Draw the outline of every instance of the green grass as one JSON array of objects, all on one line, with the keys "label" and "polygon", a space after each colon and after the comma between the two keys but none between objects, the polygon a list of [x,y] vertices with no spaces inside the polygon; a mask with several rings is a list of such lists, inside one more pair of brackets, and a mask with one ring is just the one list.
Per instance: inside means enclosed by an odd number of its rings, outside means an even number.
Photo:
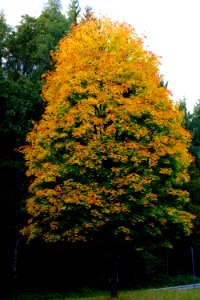
[{"label": "green grass", "polygon": [[[180,300],[200,300],[200,289],[191,289],[189,290],[150,290],[128,291],[123,291],[119,292],[119,300]],[[75,294],[68,295],[64,297],[58,294],[46,295],[28,295],[20,296],[13,298],[8,298],[4,300],[107,300],[111,299],[109,293],[100,292],[92,294],[83,296]]]},{"label": "green grass", "polygon": [[121,300],[169,300],[196,300],[200,300],[200,289],[193,289],[189,290],[158,290],[160,291],[152,290],[142,291],[128,292],[124,294],[122,293],[120,297]]}]

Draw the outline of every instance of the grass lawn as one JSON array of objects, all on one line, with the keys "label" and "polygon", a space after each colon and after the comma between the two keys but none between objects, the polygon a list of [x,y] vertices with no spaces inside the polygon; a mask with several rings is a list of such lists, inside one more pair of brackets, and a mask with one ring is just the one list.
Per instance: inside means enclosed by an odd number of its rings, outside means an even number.
[{"label": "grass lawn", "polygon": [[[197,289],[181,290],[150,290],[128,291],[123,291],[119,292],[119,300],[175,300],[200,300],[200,289],[196,288]],[[64,297],[60,295],[56,294],[48,295],[28,295],[20,296],[13,298],[8,298],[4,300],[62,300],[106,300],[111,299],[109,293],[97,292],[99,293],[94,293],[93,295],[87,296],[88,295],[83,296],[77,295],[75,294]]]}]

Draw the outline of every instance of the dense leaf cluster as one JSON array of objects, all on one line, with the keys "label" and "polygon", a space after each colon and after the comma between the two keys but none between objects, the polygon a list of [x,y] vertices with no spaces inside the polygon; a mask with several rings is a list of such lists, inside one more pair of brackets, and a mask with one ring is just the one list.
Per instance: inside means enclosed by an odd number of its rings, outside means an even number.
[{"label": "dense leaf cluster", "polygon": [[172,233],[177,236],[181,232],[190,233],[192,215],[183,209],[189,198],[188,192],[181,187],[189,180],[187,169],[192,159],[188,151],[190,136],[181,124],[182,118],[177,106],[173,104],[168,90],[159,86],[160,78],[158,74],[159,59],[152,53],[144,49],[142,41],[129,25],[114,23],[108,19],[99,19],[81,23],[75,28],[71,34],[61,39],[58,51],[54,52],[55,69],[46,76],[46,83],[43,88],[43,97],[47,105],[41,120],[28,135],[29,145],[24,149],[28,168],[28,174],[32,179],[27,207],[30,218],[29,223],[23,232],[29,235],[29,239],[39,237],[49,241],[85,241],[97,238],[119,240],[133,240],[137,247],[142,245],[141,236],[145,237],[146,242],[152,236],[159,236],[163,243],[170,243]]}]

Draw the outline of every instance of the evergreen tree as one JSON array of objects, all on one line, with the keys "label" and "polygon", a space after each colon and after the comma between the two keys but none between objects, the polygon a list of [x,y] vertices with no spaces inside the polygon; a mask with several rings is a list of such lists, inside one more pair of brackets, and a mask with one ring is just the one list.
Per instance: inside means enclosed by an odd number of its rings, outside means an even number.
[{"label": "evergreen tree", "polygon": [[92,7],[90,6],[86,6],[83,14],[83,20],[82,21],[84,21],[84,20],[87,21],[93,19],[95,19],[95,17],[92,11]]},{"label": "evergreen tree", "polygon": [[54,12],[54,13],[59,12],[61,12],[62,8],[61,1],[59,0],[48,0],[47,4],[45,5],[45,9],[43,10],[47,11],[50,10]]},{"label": "evergreen tree", "polygon": [[5,290],[5,289],[9,275],[8,252],[8,240],[7,242],[8,234],[8,226],[10,219],[9,209],[12,210],[13,206],[13,202],[12,204],[8,201],[11,195],[10,190],[9,174],[10,170],[9,165],[10,167],[9,161],[7,161],[7,153],[5,125],[6,104],[8,99],[9,84],[6,79],[6,71],[4,65],[5,61],[6,45],[6,41],[9,35],[11,28],[7,25],[3,11],[0,14],[0,137],[1,141],[0,154],[0,188],[1,210],[0,233],[1,240],[0,243],[0,283],[1,281],[0,296]]},{"label": "evergreen tree", "polygon": [[193,161],[189,169],[190,181],[187,185],[187,189],[190,194],[191,201],[189,204],[189,208],[190,212],[196,216],[194,223],[194,228],[192,234],[190,238],[190,243],[196,246],[200,246],[199,240],[200,232],[200,174],[200,100],[198,100],[195,106],[192,114],[187,111],[186,102],[185,97],[179,104],[179,109],[185,113],[183,118],[184,122],[184,126],[190,131],[192,138],[191,144],[189,149],[191,154],[193,155]]},{"label": "evergreen tree", "polygon": [[67,13],[68,17],[68,20],[70,24],[78,25],[77,24],[77,19],[80,13],[81,9],[79,5],[79,0],[71,0],[70,4],[69,5]]},{"label": "evergreen tree", "polygon": [[184,96],[184,98],[180,100],[178,104],[179,106],[179,111],[181,111],[183,115],[182,125],[187,129],[189,130],[190,128],[191,117],[192,117],[190,113],[187,109],[186,99]]},{"label": "evergreen tree", "polygon": [[[50,51],[54,49],[61,38],[69,28],[69,23],[59,9],[59,1],[50,1],[48,5],[42,12],[40,16],[36,18],[27,15],[23,16],[20,23],[15,29],[11,29],[6,23],[3,14],[0,18],[0,93],[0,135],[2,142],[0,153],[0,176],[1,182],[0,197],[5,218],[2,218],[2,238],[0,250],[2,254],[0,263],[1,275],[4,281],[16,278],[16,258],[12,255],[17,252],[17,248],[19,244],[19,229],[22,225],[24,221],[24,201],[27,195],[27,180],[25,174],[25,170],[24,159],[17,149],[25,143],[25,137],[27,133],[33,127],[33,121],[38,121],[42,114],[46,103],[41,99],[41,87],[44,80],[41,75],[54,67],[50,60]],[[11,281],[9,285],[11,289]]]}]

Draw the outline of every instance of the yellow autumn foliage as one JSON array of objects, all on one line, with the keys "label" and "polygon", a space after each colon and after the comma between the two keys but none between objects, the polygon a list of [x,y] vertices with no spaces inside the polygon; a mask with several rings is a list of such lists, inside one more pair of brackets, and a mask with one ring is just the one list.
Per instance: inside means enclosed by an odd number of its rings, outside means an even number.
[{"label": "yellow autumn foliage", "polygon": [[188,193],[181,188],[189,179],[187,169],[192,159],[188,151],[191,136],[181,125],[181,116],[176,105],[172,102],[170,93],[167,89],[160,87],[159,66],[159,58],[143,46],[143,41],[129,24],[114,22],[106,18],[87,21],[76,26],[70,34],[61,40],[56,50],[52,55],[55,62],[55,70],[45,76],[46,81],[42,94],[47,106],[42,118],[34,127],[27,137],[28,146],[24,149],[28,170],[27,175],[31,176],[30,197],[27,201],[27,210],[30,216],[29,224],[22,230],[30,239],[39,236],[47,241],[86,241],[100,237],[131,240],[141,236],[166,236],[168,230],[177,234],[181,232],[189,233],[192,226],[192,215],[185,211],[185,205],[189,199]]}]

